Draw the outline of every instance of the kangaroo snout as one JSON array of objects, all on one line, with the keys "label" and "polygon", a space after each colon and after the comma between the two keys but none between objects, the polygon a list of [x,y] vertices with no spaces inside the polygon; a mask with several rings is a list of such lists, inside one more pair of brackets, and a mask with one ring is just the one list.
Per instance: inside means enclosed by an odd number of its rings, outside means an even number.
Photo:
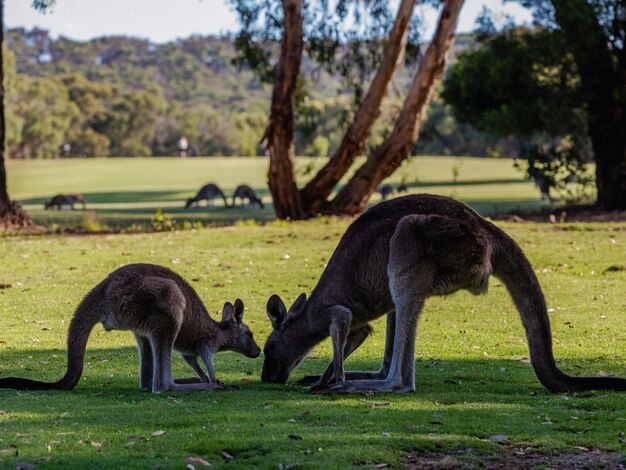
[{"label": "kangaroo snout", "polygon": [[247,357],[252,358],[256,358],[260,356],[261,352],[261,351],[260,347],[256,346],[257,347],[253,349],[246,354]]}]

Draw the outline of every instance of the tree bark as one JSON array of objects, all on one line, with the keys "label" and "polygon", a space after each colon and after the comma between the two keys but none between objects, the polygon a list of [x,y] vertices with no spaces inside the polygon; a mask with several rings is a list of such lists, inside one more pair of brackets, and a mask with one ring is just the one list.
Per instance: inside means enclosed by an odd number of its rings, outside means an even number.
[{"label": "tree bark", "polygon": [[0,221],[5,219],[9,212],[9,197],[7,192],[6,179],[6,174],[4,158],[5,128],[4,103],[4,68],[3,53],[4,35],[3,8],[4,10],[3,0],[0,0]]},{"label": "tree bark", "polygon": [[600,207],[607,210],[626,209],[626,99],[623,92],[626,87],[626,58],[623,50],[612,51],[609,46],[610,42],[605,31],[599,23],[597,13],[589,2],[582,0],[551,0],[555,10],[555,18],[571,47],[586,95],[589,127],[588,132],[592,142],[596,167],[597,202]]},{"label": "tree bark", "polygon": [[352,165],[356,157],[360,155],[364,150],[373,125],[380,115],[383,101],[388,91],[391,80],[405,51],[408,28],[416,0],[402,0],[393,26],[389,35],[382,62],[377,71],[366,96],[360,106],[351,125],[346,132],[340,144],[327,163],[303,189],[301,193],[304,210],[310,213],[314,213],[321,210],[332,190]]},{"label": "tree bark", "polygon": [[268,175],[268,184],[273,200],[276,216],[280,219],[301,219],[305,217],[299,192],[295,181],[294,146],[294,98],[299,71],[303,46],[303,31],[302,0],[282,0],[284,15],[284,32],[282,40],[280,57],[276,69],[276,77],[273,90],[270,118],[263,139],[266,140],[270,159]]},{"label": "tree bark", "polygon": [[29,216],[16,201],[11,201],[8,196],[5,162],[5,133],[6,129],[4,107],[4,63],[3,59],[4,29],[4,1],[0,0],[0,223],[7,227],[16,228],[28,227],[34,224]]},{"label": "tree bark", "polygon": [[422,122],[434,91],[436,82],[442,75],[447,64],[447,57],[452,44],[459,14],[464,0],[445,0],[434,37],[419,66],[400,115],[389,137],[373,152],[332,202],[333,211],[340,214],[355,215],[363,211],[371,195],[385,178],[392,174],[410,154],[417,140]]}]

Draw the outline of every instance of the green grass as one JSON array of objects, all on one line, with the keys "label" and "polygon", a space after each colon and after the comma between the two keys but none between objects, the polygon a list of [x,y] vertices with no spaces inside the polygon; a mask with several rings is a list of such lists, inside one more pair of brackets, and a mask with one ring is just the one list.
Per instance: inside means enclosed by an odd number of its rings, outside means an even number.
[{"label": "green grass", "polygon": [[[600,392],[554,396],[541,387],[526,360],[528,353],[519,319],[503,286],[493,279],[488,296],[476,297],[463,293],[428,300],[420,323],[416,357],[416,394],[337,397],[309,396],[300,387],[261,384],[262,357],[254,361],[229,352],[216,355],[217,377],[242,389],[223,393],[186,393],[154,395],[137,390],[138,357],[131,334],[95,328],[89,342],[84,376],[77,388],[67,392],[28,392],[0,391],[0,467],[14,468],[21,462],[43,468],[185,468],[184,457],[201,457],[217,468],[271,468],[295,464],[297,468],[334,468],[386,463],[401,467],[404,455],[412,450],[471,449],[481,452],[496,452],[498,445],[485,439],[494,435],[506,435],[513,446],[544,451],[580,452],[573,446],[624,452],[619,433],[626,430],[625,393]],[[224,302],[240,296],[247,305],[245,319],[262,345],[271,330],[263,309],[269,295],[277,292],[288,302],[314,286],[348,222],[324,219],[305,223],[246,226],[147,234],[68,236],[4,236],[0,242],[0,376],[13,375],[52,380],[61,376],[65,365],[65,335],[71,313],[84,294],[114,268],[130,262],[150,262],[169,266],[191,281],[214,316]],[[560,367],[569,374],[626,374],[625,271],[609,267],[623,264],[626,224],[547,225],[506,223],[503,227],[522,245],[537,271],[551,309],[555,353]],[[347,362],[348,369],[378,369],[384,342],[384,322],[376,321],[374,334]],[[327,340],[292,374],[292,381],[306,374],[320,373],[332,356]],[[33,161],[11,167],[13,192],[23,198],[36,198],[60,190],[47,181],[42,189],[33,190],[16,176]],[[186,364],[175,358],[175,374],[189,376]],[[186,180],[190,186],[219,177],[212,174]],[[136,188],[138,192],[156,190],[158,184]],[[235,459],[225,464],[221,452],[230,453]],[[77,179],[75,190],[91,194]],[[480,190],[473,186],[458,188],[458,192]],[[113,184],[100,190],[114,194]],[[183,195],[183,184],[172,189]],[[51,163],[42,174],[56,169]]]},{"label": "green grass", "polygon": [[[266,183],[267,158],[232,158],[214,157],[210,158],[137,158],[50,160],[25,161],[11,160],[7,162],[8,186],[11,197],[18,200],[39,223],[48,225],[122,228],[137,224],[147,224],[153,219],[157,210],[161,208],[167,216],[179,221],[198,221],[211,224],[222,224],[237,220],[253,219],[261,221],[273,220],[274,216]],[[464,201],[483,214],[509,210],[531,210],[541,207],[538,189],[507,159],[494,159],[438,157],[416,157],[406,163],[388,182],[399,183],[404,177],[412,193],[427,192],[452,196]],[[220,201],[211,208],[183,209],[184,203],[206,182],[216,182],[230,196],[238,184],[246,183],[254,187],[267,204],[265,209],[248,208],[226,209]],[[43,211],[43,204],[56,194],[81,192],[87,200],[88,211]],[[304,184],[312,175],[311,171],[323,164],[322,159],[297,158],[299,185]],[[380,196],[374,195],[371,202],[378,202]]]}]

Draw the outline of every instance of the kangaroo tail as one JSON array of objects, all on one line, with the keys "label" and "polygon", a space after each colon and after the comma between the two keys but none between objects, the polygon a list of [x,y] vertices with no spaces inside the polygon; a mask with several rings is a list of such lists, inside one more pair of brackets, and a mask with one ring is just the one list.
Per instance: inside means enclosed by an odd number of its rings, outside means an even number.
[{"label": "kangaroo tail", "polygon": [[526,334],[530,352],[531,363],[540,382],[549,390],[553,392],[567,392],[589,390],[626,390],[626,379],[609,377],[574,377],[564,374],[556,365],[552,349],[551,329],[544,296],[537,278],[531,265],[518,245],[505,233],[497,229],[497,241],[492,257],[492,263],[495,276],[501,279],[507,288],[519,312]]},{"label": "kangaroo tail", "polygon": [[82,374],[87,341],[91,331],[96,324],[101,320],[95,299],[94,290],[86,296],[78,307],[71,321],[69,329],[67,342],[68,350],[68,360],[66,372],[62,378],[55,382],[45,382],[22,378],[9,377],[0,379],[0,388],[4,388],[22,390],[66,390],[73,389],[77,384]]}]

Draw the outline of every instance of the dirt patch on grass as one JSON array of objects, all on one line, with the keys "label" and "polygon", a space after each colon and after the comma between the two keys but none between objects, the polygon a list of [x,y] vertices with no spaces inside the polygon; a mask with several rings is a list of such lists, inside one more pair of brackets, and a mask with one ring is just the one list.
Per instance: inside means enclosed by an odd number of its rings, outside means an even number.
[{"label": "dirt patch on grass", "polygon": [[528,449],[509,447],[502,447],[498,453],[492,455],[488,454],[480,454],[471,450],[462,450],[451,452],[445,452],[411,453],[405,461],[405,468],[411,470],[468,470],[472,469],[491,470],[507,469],[526,470],[536,469],[573,470],[593,469],[620,470],[626,469],[626,456],[622,453],[613,453],[594,450],[577,453],[570,453],[548,454],[538,452],[532,449]]}]

